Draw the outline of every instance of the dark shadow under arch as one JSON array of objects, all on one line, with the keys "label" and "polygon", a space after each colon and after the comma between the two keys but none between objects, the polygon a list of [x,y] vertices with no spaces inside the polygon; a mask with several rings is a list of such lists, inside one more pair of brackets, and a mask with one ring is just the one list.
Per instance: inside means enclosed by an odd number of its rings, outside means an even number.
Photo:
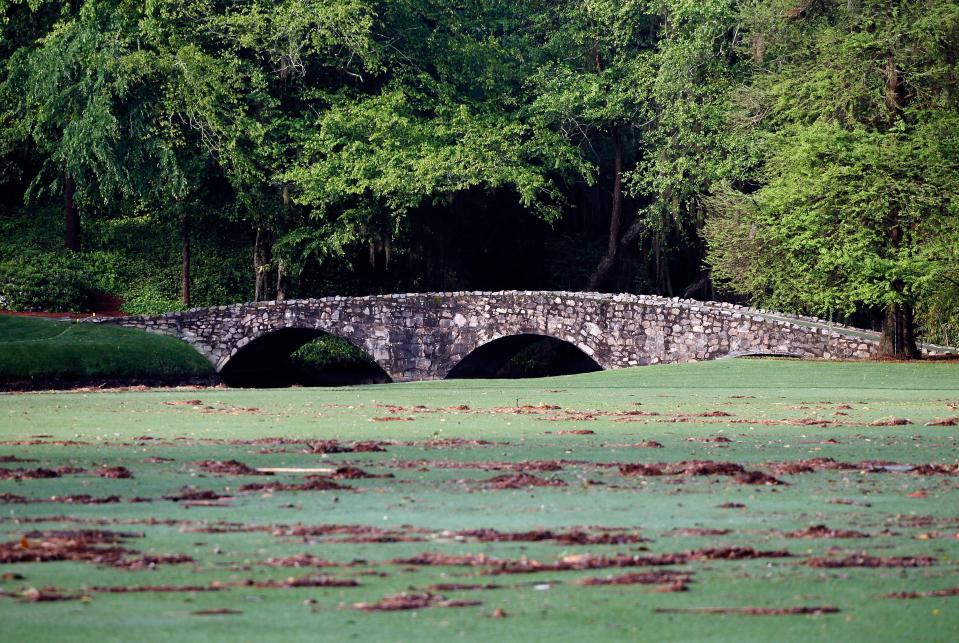
[{"label": "dark shadow under arch", "polygon": [[496,339],[478,347],[464,357],[447,375],[446,379],[475,378],[493,378],[512,379],[557,376],[599,371],[603,370],[601,366],[572,343],[548,336],[535,334],[519,334]]},{"label": "dark shadow under arch", "polygon": [[[370,357],[346,340],[320,330],[300,328],[284,328],[262,335],[238,350],[227,362],[220,371],[221,380],[230,387],[272,388],[296,385],[313,386],[337,386],[391,382],[389,375]],[[291,357],[298,349],[312,341],[324,337],[332,337],[353,347],[355,356],[349,359],[334,360],[319,367],[305,368],[301,362],[293,361]]]}]

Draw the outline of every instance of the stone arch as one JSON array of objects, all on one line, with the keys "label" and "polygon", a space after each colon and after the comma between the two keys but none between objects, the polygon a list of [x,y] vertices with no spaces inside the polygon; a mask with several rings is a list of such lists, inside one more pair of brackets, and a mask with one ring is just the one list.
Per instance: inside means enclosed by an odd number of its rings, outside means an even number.
[{"label": "stone arch", "polygon": [[[318,327],[299,324],[276,324],[240,338],[224,357],[220,359],[217,370],[227,385],[255,385],[248,382],[273,378],[279,386],[295,383],[286,379],[291,375],[282,371],[286,361],[298,348],[315,339],[326,336],[336,337],[353,345],[369,357],[369,364],[344,372],[343,384],[354,383],[384,383],[393,381],[388,372],[377,362],[366,348],[340,333]],[[330,384],[339,383],[331,380]]]},{"label": "stone arch", "polygon": [[[520,332],[516,333],[498,334],[487,340],[479,342],[473,349],[459,356],[445,375],[445,379],[487,378],[496,377],[512,378],[570,374],[605,370],[602,365],[576,343],[540,332]],[[509,361],[524,350],[528,350],[542,358],[551,360],[551,367],[554,372],[545,372],[539,375],[534,369],[529,374],[503,373],[503,369]],[[594,351],[587,346],[590,352]]]}]

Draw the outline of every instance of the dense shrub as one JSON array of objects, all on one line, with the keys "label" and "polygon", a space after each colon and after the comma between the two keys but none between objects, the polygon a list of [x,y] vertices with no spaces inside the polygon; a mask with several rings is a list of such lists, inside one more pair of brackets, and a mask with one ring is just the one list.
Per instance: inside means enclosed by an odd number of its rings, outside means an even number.
[{"label": "dense shrub", "polygon": [[331,335],[324,335],[302,346],[290,356],[291,361],[296,367],[305,371],[322,369],[351,367],[375,364],[374,360],[364,351],[344,339]]},{"label": "dense shrub", "polygon": [[153,282],[146,282],[141,285],[130,290],[125,293],[122,308],[124,312],[134,315],[151,315],[183,310],[185,308],[180,300],[175,295],[164,290],[160,285]]},{"label": "dense shrub", "polygon": [[29,311],[80,312],[88,309],[91,295],[91,275],[77,258],[57,253],[33,253],[20,256],[0,263],[0,308],[18,311]]}]

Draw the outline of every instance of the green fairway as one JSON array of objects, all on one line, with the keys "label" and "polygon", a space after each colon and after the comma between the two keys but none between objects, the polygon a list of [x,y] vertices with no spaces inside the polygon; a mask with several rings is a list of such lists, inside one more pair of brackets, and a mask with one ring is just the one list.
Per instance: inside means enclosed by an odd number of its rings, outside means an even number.
[{"label": "green fairway", "polygon": [[[728,360],[519,381],[462,380],[335,389],[198,389],[1,395],[0,400],[0,510],[0,628],[4,640],[414,640],[809,640],[955,640],[959,622],[959,426],[959,366],[948,363],[840,363],[781,360]],[[418,608],[383,612],[370,606],[401,593],[388,604],[408,603]],[[257,476],[255,468],[288,470]]]},{"label": "green fairway", "polygon": [[198,353],[185,343],[172,338],[120,327],[4,315],[0,315],[0,384],[13,383],[54,387],[57,383],[94,382],[99,379],[119,380],[180,381],[212,375],[212,366]]}]

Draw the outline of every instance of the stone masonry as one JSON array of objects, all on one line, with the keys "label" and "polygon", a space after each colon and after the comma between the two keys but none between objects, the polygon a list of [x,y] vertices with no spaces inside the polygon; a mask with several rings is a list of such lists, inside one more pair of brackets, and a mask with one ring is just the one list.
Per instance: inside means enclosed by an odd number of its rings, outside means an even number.
[{"label": "stone masonry", "polygon": [[311,329],[340,336],[368,352],[395,382],[443,378],[461,359],[478,347],[497,338],[520,334],[545,335],[574,344],[606,370],[648,364],[696,361],[751,354],[774,354],[808,358],[863,359],[875,354],[879,336],[869,331],[833,325],[818,319],[787,315],[721,303],[621,294],[510,291],[506,292],[462,292],[346,297],[237,304],[154,316],[101,318],[90,321],[116,324],[174,336],[190,344],[221,371],[234,355],[259,338],[285,328]]}]

